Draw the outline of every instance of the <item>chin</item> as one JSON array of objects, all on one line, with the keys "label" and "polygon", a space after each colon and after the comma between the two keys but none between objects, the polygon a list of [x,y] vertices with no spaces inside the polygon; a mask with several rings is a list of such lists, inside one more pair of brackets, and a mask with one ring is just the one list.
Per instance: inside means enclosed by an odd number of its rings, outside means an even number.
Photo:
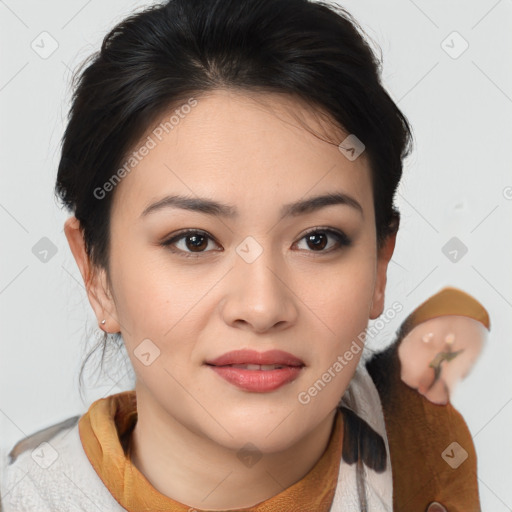
[{"label": "chin", "polygon": [[301,435],[301,431],[297,429],[296,419],[287,423],[286,419],[280,426],[274,414],[268,421],[251,421],[250,425],[244,424],[235,426],[232,422],[225,423],[226,428],[231,435],[230,436],[223,431],[220,437],[218,431],[210,437],[214,442],[225,447],[236,451],[253,449],[263,454],[278,453],[290,448],[299,441],[306,432]]}]

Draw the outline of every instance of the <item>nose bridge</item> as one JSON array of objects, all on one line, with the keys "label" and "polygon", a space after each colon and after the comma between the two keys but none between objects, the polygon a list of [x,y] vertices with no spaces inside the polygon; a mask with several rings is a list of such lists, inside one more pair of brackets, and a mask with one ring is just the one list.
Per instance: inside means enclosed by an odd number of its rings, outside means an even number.
[{"label": "nose bridge", "polygon": [[283,276],[278,275],[283,273],[283,266],[277,255],[278,251],[274,251],[270,245],[270,238],[257,240],[253,236],[248,236],[236,247],[235,270],[236,278],[239,282],[244,294],[249,294],[257,296],[264,295],[268,295],[267,300],[271,300],[279,295],[283,292]]},{"label": "nose bridge", "polygon": [[279,322],[292,320],[296,311],[293,302],[293,294],[287,280],[284,269],[284,264],[280,260],[279,251],[273,251],[271,247],[263,241],[261,243],[254,238],[249,236],[237,246],[233,269],[231,273],[226,305],[224,311],[227,321],[233,322],[241,319],[259,330],[267,329]]}]

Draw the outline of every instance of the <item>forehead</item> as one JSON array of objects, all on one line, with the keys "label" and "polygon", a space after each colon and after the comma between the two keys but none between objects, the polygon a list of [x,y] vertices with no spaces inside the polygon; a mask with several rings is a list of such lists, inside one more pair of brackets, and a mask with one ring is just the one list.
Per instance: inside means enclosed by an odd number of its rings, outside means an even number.
[{"label": "forehead", "polygon": [[326,114],[293,97],[274,93],[246,93],[230,90],[217,90],[195,98],[195,103],[186,101],[168,110],[148,130],[127,156],[124,163],[137,152],[136,162],[116,187],[114,199],[114,210],[129,207],[132,214],[141,212],[150,200],[154,200],[165,193],[176,192],[184,194],[211,197],[229,202],[280,204],[296,200],[300,197],[336,190],[350,194],[364,207],[366,217],[373,218],[373,198],[369,165],[364,151],[357,159],[350,161],[337,146],[349,135],[334,124]]}]

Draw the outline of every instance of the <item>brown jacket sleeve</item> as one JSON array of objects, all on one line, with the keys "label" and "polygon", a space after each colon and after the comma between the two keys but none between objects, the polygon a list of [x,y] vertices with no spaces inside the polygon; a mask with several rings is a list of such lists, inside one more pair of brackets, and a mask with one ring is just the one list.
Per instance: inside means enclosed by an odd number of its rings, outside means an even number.
[{"label": "brown jacket sleeve", "polygon": [[469,430],[462,416],[449,402],[445,405],[435,405],[401,380],[401,368],[398,353],[399,339],[386,349],[375,355],[365,364],[378,390],[382,404],[388,438],[393,479],[393,501],[394,511],[403,512],[426,512],[430,503],[436,501],[443,505],[448,512],[481,512],[478,490],[476,452]]}]

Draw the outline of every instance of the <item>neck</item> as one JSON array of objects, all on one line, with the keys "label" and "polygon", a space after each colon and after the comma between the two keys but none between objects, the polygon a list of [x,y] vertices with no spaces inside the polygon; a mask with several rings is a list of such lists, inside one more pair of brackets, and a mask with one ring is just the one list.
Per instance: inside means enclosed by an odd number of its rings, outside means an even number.
[{"label": "neck", "polygon": [[132,463],[160,493],[188,506],[212,510],[227,510],[251,507],[280,493],[304,477],[321,457],[327,447],[331,435],[336,413],[336,408],[311,432],[297,443],[280,452],[262,454],[257,463],[244,465],[239,458],[240,450],[222,446],[198,432],[193,432],[175,418],[172,418],[156,405],[142,388],[137,393],[137,422],[130,437],[129,454]]}]

